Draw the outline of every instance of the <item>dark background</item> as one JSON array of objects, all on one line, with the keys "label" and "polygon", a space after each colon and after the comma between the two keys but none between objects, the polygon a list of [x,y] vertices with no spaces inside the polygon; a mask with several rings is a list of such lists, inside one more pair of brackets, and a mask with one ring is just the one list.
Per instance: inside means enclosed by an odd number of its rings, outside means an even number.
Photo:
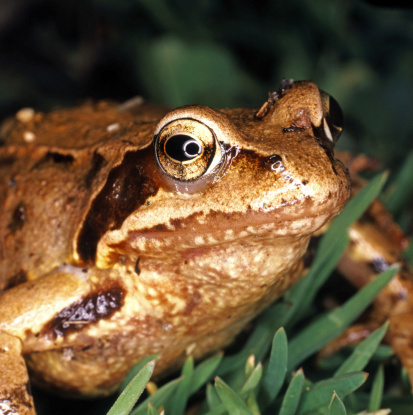
[{"label": "dark background", "polygon": [[387,166],[395,170],[413,147],[413,13],[411,9],[383,6],[360,0],[315,0],[311,1],[277,0],[244,1],[240,0],[213,1],[161,0],[0,0],[0,113],[2,117],[12,114],[25,105],[40,110],[46,110],[60,106],[76,104],[87,98],[124,100],[139,94],[149,101],[173,106],[198,103],[219,107],[260,106],[267,97],[268,92],[277,88],[280,78],[311,79],[337,99],[345,113],[346,129],[339,146],[376,156]]}]

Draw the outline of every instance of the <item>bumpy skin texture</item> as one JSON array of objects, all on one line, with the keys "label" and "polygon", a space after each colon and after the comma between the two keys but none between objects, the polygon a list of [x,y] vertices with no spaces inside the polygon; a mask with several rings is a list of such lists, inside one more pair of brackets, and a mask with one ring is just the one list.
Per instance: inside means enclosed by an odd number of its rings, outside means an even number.
[{"label": "bumpy skin texture", "polygon": [[[11,121],[3,127],[4,146],[0,148],[0,235],[0,286],[4,291],[0,296],[0,330],[19,339],[33,380],[37,383],[60,391],[94,396],[110,393],[117,387],[130,368],[146,355],[156,353],[162,356],[156,367],[158,373],[176,368],[189,354],[197,358],[227,345],[253,317],[295,283],[302,273],[302,258],[311,235],[338,213],[350,194],[349,178],[342,164],[334,159],[330,144],[314,133],[323,126],[324,110],[318,88],[311,82],[299,82],[285,87],[258,117],[255,110],[214,110],[201,106],[190,106],[175,110],[159,121],[165,111],[142,106],[130,109],[106,103],[36,115],[29,119]],[[161,170],[154,155],[153,135],[161,132],[164,125],[181,118],[200,121],[213,132],[221,158],[216,167],[204,177],[190,182],[178,182]],[[0,397],[8,377],[0,379]],[[36,139],[27,144],[27,131]]]}]

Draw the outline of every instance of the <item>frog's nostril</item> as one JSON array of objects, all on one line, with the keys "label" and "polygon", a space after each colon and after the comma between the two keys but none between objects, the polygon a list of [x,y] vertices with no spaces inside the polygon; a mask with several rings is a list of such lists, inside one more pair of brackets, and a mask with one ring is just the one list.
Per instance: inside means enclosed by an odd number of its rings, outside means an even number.
[{"label": "frog's nostril", "polygon": [[275,173],[279,173],[285,170],[285,167],[282,161],[282,160],[281,156],[280,156],[276,154],[269,156],[264,162],[264,166],[266,169]]}]

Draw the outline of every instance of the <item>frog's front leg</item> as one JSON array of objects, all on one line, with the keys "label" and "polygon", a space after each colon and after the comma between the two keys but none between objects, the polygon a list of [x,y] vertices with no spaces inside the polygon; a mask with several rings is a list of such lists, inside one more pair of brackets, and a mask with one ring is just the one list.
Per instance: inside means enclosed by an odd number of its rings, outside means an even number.
[{"label": "frog's front leg", "polygon": [[35,411],[30,390],[29,378],[23,354],[33,351],[51,348],[53,347],[52,341],[38,336],[43,326],[55,316],[61,309],[66,307],[88,292],[90,284],[84,279],[77,275],[63,272],[56,272],[34,281],[28,282],[6,291],[0,295],[0,414],[34,415]]},{"label": "frog's front leg", "polygon": [[30,388],[29,378],[24,359],[22,355],[22,345],[21,340],[16,337],[5,332],[0,332],[0,366],[1,370],[0,381],[0,414],[36,415]]}]

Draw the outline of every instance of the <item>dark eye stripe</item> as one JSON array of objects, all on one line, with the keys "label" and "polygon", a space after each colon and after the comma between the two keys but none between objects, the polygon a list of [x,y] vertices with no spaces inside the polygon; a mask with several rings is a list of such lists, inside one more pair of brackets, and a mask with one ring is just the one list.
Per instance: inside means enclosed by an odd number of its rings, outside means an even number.
[{"label": "dark eye stripe", "polygon": [[103,188],[93,201],[80,231],[77,242],[77,248],[79,256],[85,263],[89,263],[95,260],[97,245],[100,239],[107,231],[120,228],[124,220],[135,210],[140,206],[144,204],[147,198],[157,193],[158,187],[153,176],[146,172],[144,166],[148,166],[153,159],[153,150],[151,146],[146,149],[134,152],[128,152],[120,165],[116,167],[111,171]]}]

